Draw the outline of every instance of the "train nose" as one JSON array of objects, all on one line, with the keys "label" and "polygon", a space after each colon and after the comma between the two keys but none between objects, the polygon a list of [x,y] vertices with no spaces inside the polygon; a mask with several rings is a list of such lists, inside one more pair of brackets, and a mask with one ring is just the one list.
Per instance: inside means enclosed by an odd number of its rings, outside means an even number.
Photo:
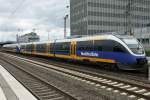
[{"label": "train nose", "polygon": [[137,60],[137,64],[143,65],[148,63],[148,60],[145,58],[138,58]]}]

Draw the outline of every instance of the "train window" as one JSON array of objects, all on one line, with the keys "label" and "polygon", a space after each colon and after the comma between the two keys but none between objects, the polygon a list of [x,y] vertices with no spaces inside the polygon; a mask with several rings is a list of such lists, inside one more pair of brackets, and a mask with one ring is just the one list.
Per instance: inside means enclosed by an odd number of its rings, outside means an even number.
[{"label": "train window", "polygon": [[25,48],[26,50],[25,45],[21,45],[21,50],[25,50]]},{"label": "train window", "polygon": [[37,44],[36,47],[36,52],[42,53],[46,52],[47,44]]},{"label": "train window", "polygon": [[102,42],[103,46],[102,47],[102,51],[111,52],[113,52],[113,47],[115,44],[116,43],[112,40],[105,40],[103,41]]},{"label": "train window", "polygon": [[59,52],[70,53],[70,44],[72,43],[68,42],[63,42],[65,43],[55,43],[55,52]]},{"label": "train window", "polygon": [[113,51],[116,52],[126,52],[126,50],[120,43],[116,42],[115,43],[115,44],[113,48]]},{"label": "train window", "polygon": [[82,51],[82,50],[89,51],[93,51],[93,41],[81,41],[77,42],[77,50]]},{"label": "train window", "polygon": [[26,51],[28,52],[32,52],[34,48],[33,45],[34,44],[28,44],[26,47]]},{"label": "train window", "polygon": [[95,46],[94,49],[96,51],[102,51],[102,46]]},{"label": "train window", "polygon": [[101,51],[112,52],[113,50],[113,48],[114,42],[110,40],[95,40],[94,43],[94,50],[97,51]]},{"label": "train window", "polygon": [[94,43],[94,51],[102,51],[102,44],[101,40],[95,40]]},{"label": "train window", "polygon": [[26,45],[26,51],[29,51],[29,47],[30,46]]},{"label": "train window", "polygon": [[123,49],[118,46],[115,46],[113,49],[114,52],[125,52],[122,50]]},{"label": "train window", "polygon": [[115,41],[111,40],[95,40],[94,43],[94,49],[95,51],[99,51],[112,52],[125,52],[125,49],[122,45]]}]

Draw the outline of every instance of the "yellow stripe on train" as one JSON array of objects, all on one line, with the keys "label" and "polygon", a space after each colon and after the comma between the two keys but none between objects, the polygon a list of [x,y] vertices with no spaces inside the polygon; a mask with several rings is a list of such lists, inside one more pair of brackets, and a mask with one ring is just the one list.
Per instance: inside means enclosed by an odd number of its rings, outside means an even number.
[{"label": "yellow stripe on train", "polygon": [[[59,54],[55,54],[55,57],[54,55],[54,54],[43,53],[39,53],[35,52],[31,54],[36,55],[37,55],[49,57],[54,57],[69,59],[81,60],[83,60],[81,61],[86,60],[93,62],[99,62],[112,63],[116,63],[116,61],[115,60],[107,59],[98,58],[88,57],[84,57],[73,55],[65,55]],[[26,52],[22,52],[26,54],[30,54],[32,53]]]}]

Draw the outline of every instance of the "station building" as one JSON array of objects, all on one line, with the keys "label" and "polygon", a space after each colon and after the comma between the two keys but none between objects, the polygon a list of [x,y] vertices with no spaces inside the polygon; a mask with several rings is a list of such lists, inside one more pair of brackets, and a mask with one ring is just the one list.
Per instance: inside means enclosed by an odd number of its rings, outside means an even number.
[{"label": "station building", "polygon": [[71,35],[90,35],[107,32],[112,32],[121,31],[128,32],[132,33],[134,29],[146,27],[150,22],[150,0],[70,0],[70,15],[71,23],[70,21],[71,29]]},{"label": "station building", "polygon": [[33,32],[20,36],[17,37],[17,42],[19,43],[23,43],[36,42],[40,41],[40,38],[36,33]]}]

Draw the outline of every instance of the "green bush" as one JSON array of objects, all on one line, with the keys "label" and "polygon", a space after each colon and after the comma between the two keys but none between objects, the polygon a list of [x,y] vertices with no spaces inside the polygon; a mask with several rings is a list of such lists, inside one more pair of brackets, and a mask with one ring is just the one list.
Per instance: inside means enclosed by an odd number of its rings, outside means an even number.
[{"label": "green bush", "polygon": [[148,51],[146,51],[146,55],[149,56],[150,56],[150,50]]}]

